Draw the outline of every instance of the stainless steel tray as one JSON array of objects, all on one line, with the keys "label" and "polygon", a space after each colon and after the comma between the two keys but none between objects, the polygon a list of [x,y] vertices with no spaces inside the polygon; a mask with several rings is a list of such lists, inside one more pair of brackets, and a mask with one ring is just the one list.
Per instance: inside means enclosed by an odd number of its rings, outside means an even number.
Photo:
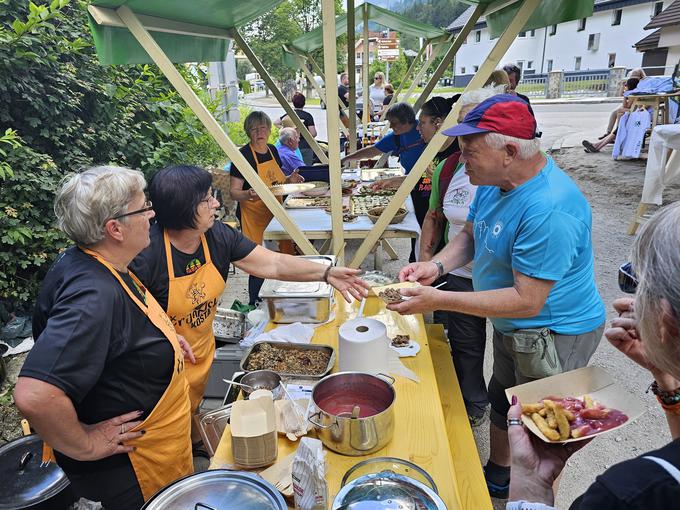
[{"label": "stainless steel tray", "polygon": [[303,374],[298,374],[287,372],[281,372],[277,371],[282,378],[287,377],[297,379],[305,379],[318,380],[329,374],[333,368],[335,363],[336,354],[335,350],[332,346],[324,344],[294,344],[278,342],[261,341],[254,344],[246,351],[241,361],[240,366],[242,371],[249,372],[246,368],[250,355],[258,350],[260,345],[269,344],[284,350],[317,351],[326,351],[330,353],[330,357],[326,368],[323,373],[317,375]]},{"label": "stainless steel tray", "polygon": [[224,431],[230,419],[232,405],[230,404],[214,410],[199,414],[196,418],[199,426],[199,430],[205,446],[210,456],[213,457],[218,446]]}]

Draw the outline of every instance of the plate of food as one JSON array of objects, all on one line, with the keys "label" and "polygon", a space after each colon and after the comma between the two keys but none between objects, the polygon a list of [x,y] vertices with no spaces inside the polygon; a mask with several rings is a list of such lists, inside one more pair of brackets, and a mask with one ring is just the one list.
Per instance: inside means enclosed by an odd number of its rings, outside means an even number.
[{"label": "plate of food", "polygon": [[420,284],[416,282],[402,282],[398,283],[373,287],[372,291],[387,304],[392,304],[401,302],[410,299],[410,298],[401,294],[402,289],[418,287]]},{"label": "plate of food", "polygon": [[420,350],[420,344],[416,341],[411,339],[409,335],[403,334],[398,334],[390,339],[390,347],[399,354],[399,357],[408,357],[415,356]]},{"label": "plate of food", "polygon": [[607,372],[598,367],[589,366],[506,389],[506,396],[510,402],[513,395],[517,396],[522,406],[522,420],[529,430],[545,442],[564,443],[579,441],[613,431],[630,423],[640,416],[646,410],[641,402],[633,395],[622,389]]},{"label": "plate of food", "polygon": [[284,184],[278,184],[274,185],[269,188],[270,190],[275,196],[288,195],[293,193],[309,191],[315,189],[316,185],[313,183],[288,183]]}]

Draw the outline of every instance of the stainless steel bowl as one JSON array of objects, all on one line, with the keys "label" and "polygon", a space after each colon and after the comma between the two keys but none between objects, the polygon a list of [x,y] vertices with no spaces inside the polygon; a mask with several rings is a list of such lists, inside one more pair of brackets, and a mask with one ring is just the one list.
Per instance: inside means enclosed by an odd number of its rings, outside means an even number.
[{"label": "stainless steel bowl", "polygon": [[263,389],[272,391],[275,399],[279,398],[282,391],[280,387],[281,381],[281,376],[276,372],[269,370],[258,370],[256,371],[249,372],[243,376],[240,382],[252,388],[252,389],[244,387],[242,389],[245,395],[249,396],[254,390]]}]

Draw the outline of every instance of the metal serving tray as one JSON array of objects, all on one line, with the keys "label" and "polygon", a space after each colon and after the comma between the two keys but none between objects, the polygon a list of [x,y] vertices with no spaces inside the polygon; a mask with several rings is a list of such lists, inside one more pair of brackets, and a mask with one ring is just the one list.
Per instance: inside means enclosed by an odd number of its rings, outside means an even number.
[{"label": "metal serving tray", "polygon": [[241,361],[240,367],[242,371],[247,372],[246,368],[250,355],[258,350],[260,345],[269,344],[281,349],[286,350],[315,351],[325,351],[330,353],[330,357],[327,365],[323,373],[316,375],[302,374],[298,374],[286,372],[277,372],[283,378],[318,380],[329,374],[333,368],[335,363],[336,354],[335,350],[332,346],[323,344],[294,344],[279,342],[260,341],[254,344],[246,351]]},{"label": "metal serving tray", "polygon": [[202,413],[195,418],[199,426],[199,431],[208,452],[211,457],[213,457],[218,446],[224,431],[230,419],[232,406],[231,403],[223,407]]}]

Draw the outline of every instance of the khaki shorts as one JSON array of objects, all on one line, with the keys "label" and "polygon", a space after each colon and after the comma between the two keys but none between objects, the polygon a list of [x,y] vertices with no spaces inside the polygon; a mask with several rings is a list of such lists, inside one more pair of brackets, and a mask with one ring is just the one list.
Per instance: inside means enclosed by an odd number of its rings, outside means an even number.
[{"label": "khaki shorts", "polygon": [[[534,380],[519,373],[512,349],[511,349],[513,338],[494,329],[493,338],[493,371],[491,380],[489,384],[489,400],[491,404],[490,419],[498,428],[507,429],[507,412],[510,406],[505,393],[505,389]],[[594,330],[580,335],[562,335],[553,333],[557,355],[561,363],[563,373],[572,370],[586,366],[600,342],[604,329],[604,323]]]}]

